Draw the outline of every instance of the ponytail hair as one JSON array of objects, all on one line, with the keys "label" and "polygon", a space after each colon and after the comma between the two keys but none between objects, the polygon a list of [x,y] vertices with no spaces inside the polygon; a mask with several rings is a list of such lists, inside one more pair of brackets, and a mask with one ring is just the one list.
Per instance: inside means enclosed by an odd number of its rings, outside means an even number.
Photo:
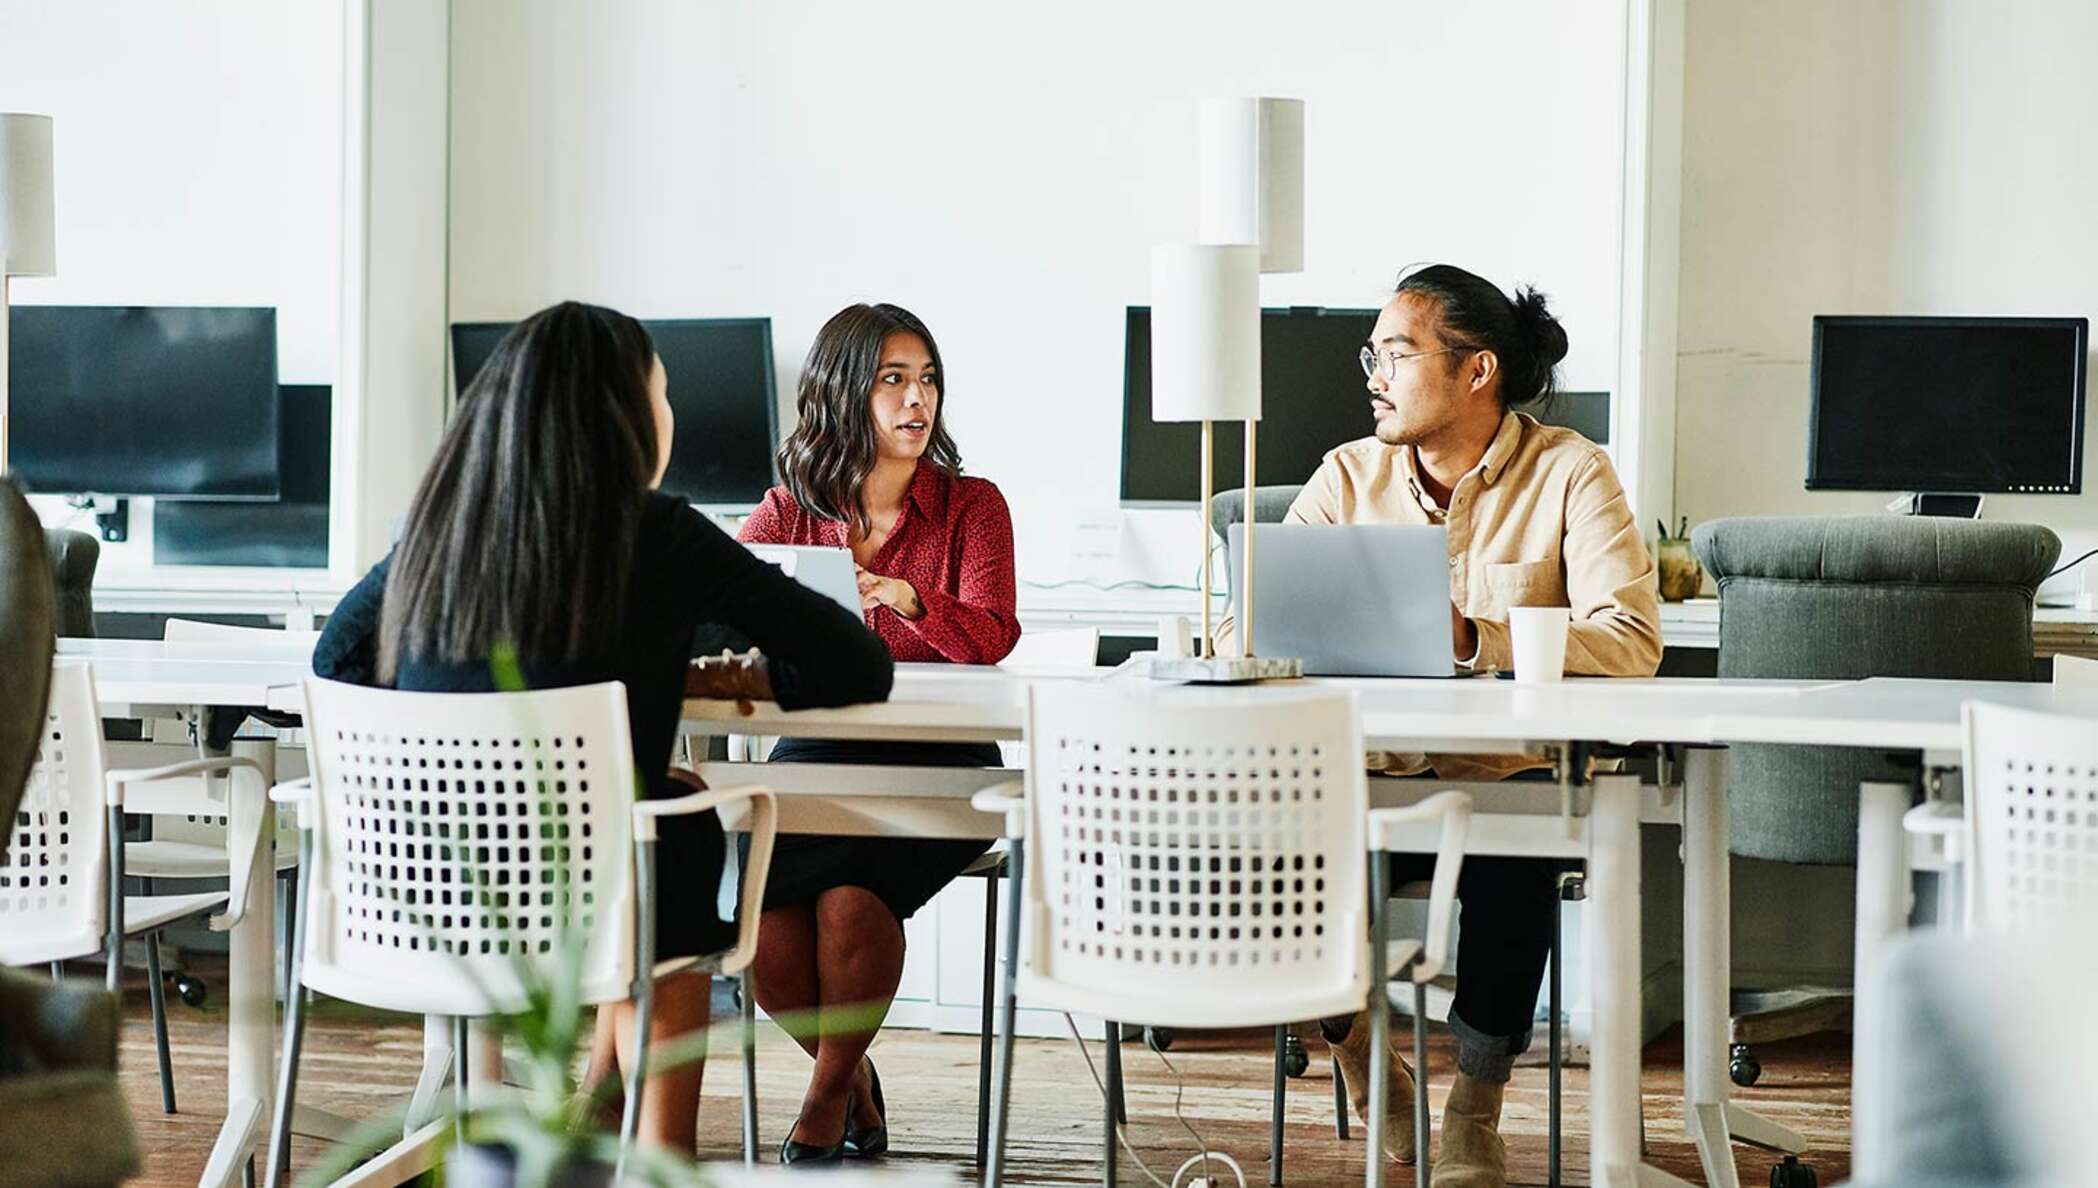
[{"label": "ponytail hair", "polygon": [[1442,336],[1450,346],[1495,353],[1502,377],[1498,393],[1503,410],[1547,405],[1558,392],[1556,365],[1567,355],[1568,341],[1564,328],[1547,307],[1546,296],[1532,287],[1520,287],[1512,301],[1494,284],[1466,270],[1445,264],[1432,264],[1403,275],[1394,290],[1397,295],[1411,294],[1436,303]]}]

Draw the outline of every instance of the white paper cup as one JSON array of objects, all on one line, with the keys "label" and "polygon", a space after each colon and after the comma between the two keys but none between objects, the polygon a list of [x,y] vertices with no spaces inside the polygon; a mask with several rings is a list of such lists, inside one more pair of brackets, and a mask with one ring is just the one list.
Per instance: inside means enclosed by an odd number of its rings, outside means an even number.
[{"label": "white paper cup", "polygon": [[1515,607],[1508,610],[1514,678],[1519,684],[1557,683],[1563,679],[1570,610],[1564,607]]}]

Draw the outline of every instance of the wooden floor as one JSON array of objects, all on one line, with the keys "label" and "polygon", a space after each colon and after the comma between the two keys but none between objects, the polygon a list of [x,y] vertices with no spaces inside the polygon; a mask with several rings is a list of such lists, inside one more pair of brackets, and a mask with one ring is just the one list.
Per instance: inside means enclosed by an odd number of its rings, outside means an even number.
[{"label": "wooden floor", "polygon": [[[204,1164],[224,1106],[223,981],[202,968],[215,997],[199,1010],[169,998],[179,1113],[162,1113],[143,982],[133,981],[121,1056],[123,1080],[146,1156],[141,1186],[192,1186]],[[884,1033],[874,1048],[889,1100],[894,1162],[940,1164],[972,1183],[977,1065],[976,1038],[897,1030]],[[1102,1127],[1098,1093],[1073,1043],[1035,1040],[1018,1044],[1010,1184],[1098,1183]],[[1265,1183],[1272,1040],[1249,1033],[1182,1035],[1169,1056],[1184,1083],[1183,1115],[1209,1145],[1240,1160],[1252,1188]],[[368,1116],[405,1101],[420,1060],[420,1019],[359,1014],[329,1003],[309,1027],[298,1100],[341,1112]],[[1743,1100],[1806,1136],[1822,1183],[1848,1176],[1848,1037],[1823,1036],[1760,1049],[1764,1078]],[[1310,1073],[1289,1084],[1284,1182],[1295,1186],[1357,1182],[1364,1149],[1359,1126],[1345,1143],[1333,1137],[1330,1068],[1313,1028]],[[1133,1143],[1164,1180],[1196,1147],[1172,1115],[1176,1081],[1157,1056],[1133,1043],[1124,1050]],[[1695,1154],[1682,1129],[1680,1045],[1664,1038],[1646,1052],[1645,1102],[1650,1162],[1694,1182],[1702,1181]],[[1546,1073],[1542,1066],[1519,1068],[1507,1099],[1504,1122],[1513,1184],[1546,1185]],[[760,1037],[761,1140],[774,1151],[792,1121],[809,1063],[780,1033],[764,1027]],[[739,1080],[731,1046],[724,1042],[708,1072],[701,1118],[701,1157],[713,1161],[739,1158]],[[1586,1184],[1585,1070],[1567,1075],[1565,1184]],[[1438,1030],[1431,1049],[1437,1118],[1454,1056],[1454,1043]],[[1743,1183],[1766,1183],[1770,1157],[1737,1144]],[[321,1149],[318,1141],[294,1140],[294,1168],[309,1167]],[[1124,1157],[1122,1183],[1143,1183]]]}]

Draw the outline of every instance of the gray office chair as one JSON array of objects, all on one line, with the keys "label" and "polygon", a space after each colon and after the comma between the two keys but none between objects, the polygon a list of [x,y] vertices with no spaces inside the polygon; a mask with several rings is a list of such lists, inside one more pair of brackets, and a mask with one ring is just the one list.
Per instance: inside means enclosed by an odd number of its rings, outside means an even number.
[{"label": "gray office chair", "polygon": [[[2025,681],[2033,677],[2032,614],[2034,592],[2060,553],[2056,534],[2036,525],[1884,516],[1723,519],[1700,525],[1692,535],[1692,545],[1720,591],[1721,627],[1717,674],[1723,678],[1854,679],[1874,676]],[[1856,859],[1859,783],[1869,780],[1915,781],[1919,773],[1877,750],[1748,744],[1732,748],[1730,763],[1731,852],[1737,856],[1812,866],[1854,866]],[[1822,1029],[1835,1019],[1826,1002],[1779,991],[1735,996],[1735,1031],[1729,1070],[1737,1084],[1753,1085],[1761,1070],[1750,1045]]]},{"label": "gray office chair", "polygon": [[45,529],[44,534],[50,568],[56,591],[56,635],[70,637],[91,637],[95,635],[92,587],[99,559],[99,542],[92,534],[65,529]]},{"label": "gray office chair", "polygon": [[[1277,523],[1282,521],[1301,489],[1298,485],[1264,485],[1254,488],[1254,522],[1258,524]],[[1242,487],[1216,493],[1211,504],[1211,527],[1219,539],[1225,539],[1229,526],[1244,521],[1245,492]]]},{"label": "gray office chair", "polygon": [[[129,1114],[116,1079],[117,1041],[121,1018],[117,1000],[97,986],[51,982],[0,969],[0,1149],[14,1154],[0,1162],[0,1188],[113,1184],[137,1171],[138,1159]],[[36,517],[11,482],[0,481],[0,897],[28,878],[4,863],[19,805],[43,729],[54,644],[55,596],[45,541]]]},{"label": "gray office chair", "polygon": [[[1561,929],[1555,914],[1548,986],[1548,1178],[1553,1186],[1560,1182],[1561,1121],[1563,1061],[1562,1024]],[[1281,1184],[1283,1159],[1281,1142],[1285,1077],[1299,1077],[1308,1071],[1309,1061],[1298,1027],[1277,1028],[1275,1039],[1276,1065],[1271,1113],[1270,1185]],[[1302,488],[1294,485],[1265,485],[1254,488],[1255,524],[1281,523]],[[1243,521],[1246,499],[1243,487],[1216,493],[1211,504],[1211,528],[1221,540],[1230,526]],[[1337,1062],[1332,1067],[1336,1109],[1335,1132],[1340,1139],[1349,1138],[1349,1112]],[[1557,881],[1562,902],[1585,899],[1585,880],[1579,872],[1565,872]],[[1145,1042],[1162,1050],[1172,1044],[1172,1032],[1155,1028],[1146,1030]],[[1394,887],[1395,898],[1426,898],[1426,882]],[[1424,1133],[1416,1137],[1425,1155],[1429,1137]],[[1425,1093],[1425,1073],[1416,1072]]]}]

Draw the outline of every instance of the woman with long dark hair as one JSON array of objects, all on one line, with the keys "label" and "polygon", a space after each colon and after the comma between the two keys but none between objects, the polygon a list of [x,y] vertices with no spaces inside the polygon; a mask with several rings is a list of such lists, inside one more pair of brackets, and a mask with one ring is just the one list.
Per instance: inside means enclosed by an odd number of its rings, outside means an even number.
[{"label": "woman with long dark hair", "polygon": [[[344,597],[325,625],[313,665],[321,677],[424,691],[493,691],[499,666],[514,664],[528,688],[558,687],[617,680],[625,684],[635,757],[651,798],[685,794],[693,777],[669,768],[694,631],[700,623],[727,623],[762,647],[766,660],[712,670],[705,689],[802,707],[885,699],[894,667],[881,643],[848,613],[757,559],[682,501],[654,490],[668,465],[673,426],[665,371],[642,325],[602,307],[565,302],[530,317],[506,336],[470,386],[416,494],[398,546]],[[714,908],[726,849],[719,820],[711,814],[663,819],[656,951],[663,958],[711,953],[732,946],[736,930]],[[697,1063],[650,1078],[639,1123],[643,1140],[693,1156],[701,1070]],[[707,1026],[710,979],[686,972],[657,981],[651,1046]],[[608,1050],[616,1032],[619,1065],[632,1065],[632,1003],[599,1012],[598,1042]]]},{"label": "woman with long dark hair", "polygon": [[[740,531],[743,541],[847,547],[854,553],[865,619],[897,661],[996,664],[1018,641],[1011,520],[1002,495],[985,479],[962,476],[960,455],[942,420],[946,378],[935,340],[919,318],[894,305],[853,305],[821,328],[804,364],[798,394],[799,426],[778,452],[782,479]],[[823,1162],[878,1154],[888,1148],[884,1094],[865,1051],[900,982],[904,952],[903,922],[988,848],[972,841],[800,836],[782,839],[774,857],[753,981],[758,1002],[771,1014],[818,1011],[818,1032],[795,1036],[816,1062],[798,1119],[782,1150],[783,1162]],[[789,739],[777,744],[771,761],[977,767],[1000,765],[995,744],[905,744]]]}]

